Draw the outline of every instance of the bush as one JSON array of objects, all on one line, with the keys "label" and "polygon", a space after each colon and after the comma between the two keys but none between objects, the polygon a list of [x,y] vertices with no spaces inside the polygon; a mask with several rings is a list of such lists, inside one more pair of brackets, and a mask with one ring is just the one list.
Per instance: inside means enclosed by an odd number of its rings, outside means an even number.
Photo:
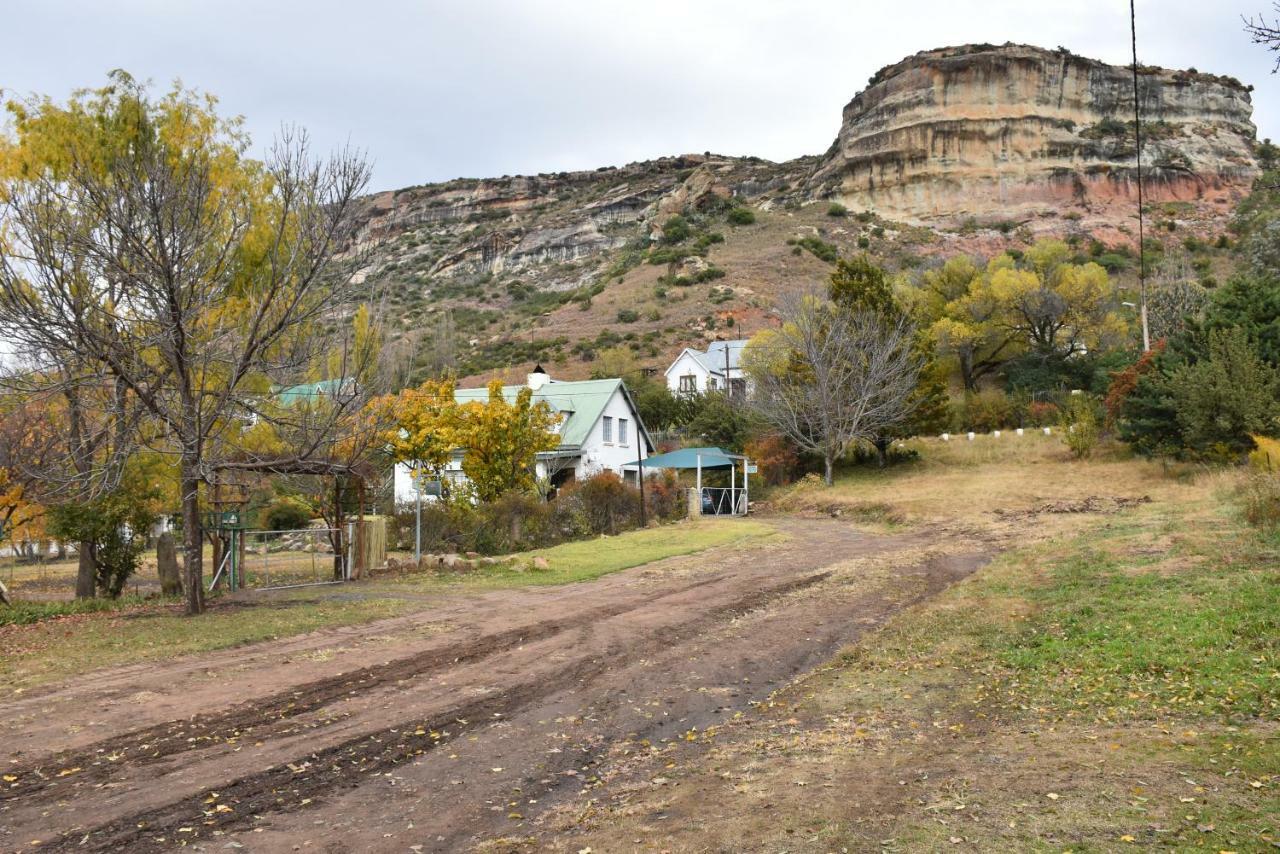
[{"label": "bush", "polygon": [[848,210],[844,205],[837,202],[832,202],[827,209],[827,215],[831,217],[844,217],[848,214]]},{"label": "bush", "polygon": [[750,208],[739,206],[729,210],[726,218],[729,223],[735,225],[749,225],[755,223],[756,217],[754,212]]},{"label": "bush", "polygon": [[618,310],[616,317],[618,322],[623,323],[631,323],[636,322],[639,318],[639,313],[630,308]]},{"label": "bush", "polygon": [[691,229],[687,221],[681,215],[674,215],[667,220],[662,229],[663,236],[662,239],[664,243],[671,244],[676,244],[681,242],[688,238],[691,233]]},{"label": "bush", "polygon": [[835,263],[838,258],[838,248],[832,244],[828,243],[813,235],[809,235],[796,241],[797,246],[808,250],[816,257],[828,263]]},{"label": "bush", "polygon": [[1242,488],[1243,508],[1246,521],[1252,526],[1270,530],[1280,528],[1280,475],[1255,470],[1249,472]]},{"label": "bush", "polygon": [[800,471],[800,461],[794,446],[782,436],[775,434],[769,434],[754,439],[746,444],[744,450],[745,455],[759,466],[760,476],[767,486],[780,486],[791,482]]},{"label": "bush", "polygon": [[274,531],[301,529],[307,527],[314,515],[314,509],[305,501],[296,497],[283,497],[268,505],[262,512],[262,524],[264,528]]},{"label": "bush", "polygon": [[1059,423],[1061,417],[1059,407],[1054,403],[1046,401],[1033,401],[1026,407],[1026,418],[1027,426],[1040,427],[1049,426]]},{"label": "bush", "polygon": [[1094,402],[1086,394],[1071,395],[1068,405],[1063,409],[1060,424],[1063,441],[1077,459],[1085,459],[1091,455],[1099,440],[1099,420]]},{"label": "bush", "polygon": [[592,533],[606,533],[612,535],[623,529],[634,526],[639,516],[639,493],[635,488],[623,482],[621,478],[611,471],[603,471],[579,483],[557,501],[577,502],[576,510],[585,518]]},{"label": "bush", "polygon": [[870,244],[870,239],[865,236],[859,236],[857,240],[857,246],[861,249],[865,249],[869,248]]},{"label": "bush", "polygon": [[952,421],[957,432],[970,431],[984,433],[999,429],[1018,426],[1021,419],[1017,402],[1002,391],[993,389],[966,395],[959,404],[955,406]]}]

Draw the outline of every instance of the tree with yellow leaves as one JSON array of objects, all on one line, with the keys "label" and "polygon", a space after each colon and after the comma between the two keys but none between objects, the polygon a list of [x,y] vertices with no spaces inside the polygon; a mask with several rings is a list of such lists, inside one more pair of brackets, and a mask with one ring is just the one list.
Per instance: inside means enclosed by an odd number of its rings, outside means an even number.
[{"label": "tree with yellow leaves", "polygon": [[488,399],[486,403],[472,402],[461,405],[461,423],[457,438],[464,450],[462,468],[478,501],[491,501],[510,491],[531,492],[535,486],[536,454],[555,449],[560,442],[555,430],[558,420],[556,413],[544,401],[533,402],[531,389],[522,386],[511,401],[504,396],[502,383],[496,380],[488,385]]},{"label": "tree with yellow leaves", "polygon": [[1128,325],[1118,311],[1118,300],[1105,269],[1095,263],[1073,264],[1070,247],[1060,240],[1042,240],[1027,250],[1020,261],[1005,253],[993,259],[980,271],[969,258],[952,258],[941,268],[923,275],[921,292],[915,296],[917,318],[929,325],[940,351],[956,357],[966,390],[976,390],[979,379],[1001,369],[1011,359],[1028,351],[1046,359],[1066,359],[1121,342],[1129,332]]},{"label": "tree with yellow leaves", "polygon": [[[64,105],[45,100],[9,104],[15,133],[0,141],[0,200],[5,204],[5,226],[0,241],[0,331],[37,365],[60,361],[97,366],[89,381],[117,383],[146,412],[155,448],[177,460],[183,523],[188,613],[203,611],[201,488],[222,465],[263,473],[326,457],[332,450],[331,425],[362,408],[367,390],[357,381],[361,365],[328,366],[338,388],[301,445],[290,444],[281,457],[252,458],[236,441],[246,421],[256,418],[275,388],[298,384],[335,356],[342,361],[366,360],[373,349],[351,346],[349,327],[332,321],[357,295],[351,271],[339,269],[335,259],[350,239],[351,213],[370,173],[362,157],[346,151],[324,162],[312,158],[305,133],[286,131],[261,162],[246,157],[249,141],[239,120],[219,117],[214,98],[177,87],[158,99],[124,72],[115,72],[106,88],[77,93]],[[57,377],[59,383],[78,381],[75,373]]]},{"label": "tree with yellow leaves", "polygon": [[394,462],[408,465],[419,486],[422,480],[443,480],[443,473],[456,449],[461,447],[462,411],[455,399],[455,385],[453,379],[427,380],[417,388],[406,388],[395,394],[380,398],[371,405],[376,417],[383,424],[382,437],[387,452]]}]

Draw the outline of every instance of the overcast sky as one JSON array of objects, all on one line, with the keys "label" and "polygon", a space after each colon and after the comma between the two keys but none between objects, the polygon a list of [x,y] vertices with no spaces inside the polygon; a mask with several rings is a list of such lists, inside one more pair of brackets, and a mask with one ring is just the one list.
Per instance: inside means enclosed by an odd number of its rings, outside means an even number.
[{"label": "overcast sky", "polygon": [[[1024,42],[1070,50],[1113,63],[1129,62],[1128,0],[683,0],[561,0],[466,0],[462,2],[337,0],[191,0],[0,0],[0,87],[17,94],[40,93],[63,99],[73,88],[98,85],[117,66],[163,86],[176,79],[220,96],[224,112],[244,115],[256,142],[263,147],[283,122],[304,125],[325,149],[349,141],[366,150],[375,165],[375,190],[446,179],[588,168],[701,150],[782,159],[824,151],[837,132],[841,110],[878,68],[923,49],[969,42]],[[1255,120],[1261,136],[1280,137],[1280,77],[1271,76],[1271,55],[1249,43],[1240,16],[1266,10],[1271,0],[1139,0],[1139,59],[1146,63],[1230,74],[1254,85]]]}]

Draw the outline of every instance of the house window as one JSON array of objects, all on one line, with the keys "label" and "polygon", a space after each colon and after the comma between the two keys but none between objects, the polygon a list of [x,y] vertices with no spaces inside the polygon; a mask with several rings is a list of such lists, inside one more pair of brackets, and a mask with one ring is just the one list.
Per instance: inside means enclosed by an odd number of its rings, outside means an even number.
[{"label": "house window", "polygon": [[696,375],[688,374],[679,376],[678,391],[685,393],[692,393],[696,392]]},{"label": "house window", "polygon": [[612,443],[613,439],[613,418],[609,416],[603,416],[603,443]]},{"label": "house window", "polygon": [[730,380],[730,395],[735,398],[745,398],[747,386],[745,379],[734,378]]},{"label": "house window", "polygon": [[619,418],[618,421],[618,443],[621,445],[626,446],[628,442],[628,420]]},{"label": "house window", "polygon": [[713,377],[708,379],[708,389],[713,391],[717,389],[717,380]]}]

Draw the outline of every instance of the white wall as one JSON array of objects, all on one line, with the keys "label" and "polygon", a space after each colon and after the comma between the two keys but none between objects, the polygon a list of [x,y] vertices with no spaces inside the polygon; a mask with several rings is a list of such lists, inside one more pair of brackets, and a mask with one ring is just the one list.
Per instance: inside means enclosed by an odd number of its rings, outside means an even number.
[{"label": "white wall", "polygon": [[673,392],[679,392],[679,380],[682,375],[694,375],[696,391],[700,393],[707,391],[708,372],[702,365],[697,362],[689,352],[685,351],[676,360],[666,373],[666,378],[669,390]]},{"label": "white wall", "polygon": [[[600,417],[594,425],[582,445],[583,455],[574,475],[579,479],[586,478],[605,469],[621,474],[623,466],[649,456],[638,431],[638,420],[620,389],[615,390]],[[611,416],[613,420],[613,443],[605,444],[603,437],[603,416]],[[627,440],[624,445],[618,441],[618,419],[627,419]]]}]

